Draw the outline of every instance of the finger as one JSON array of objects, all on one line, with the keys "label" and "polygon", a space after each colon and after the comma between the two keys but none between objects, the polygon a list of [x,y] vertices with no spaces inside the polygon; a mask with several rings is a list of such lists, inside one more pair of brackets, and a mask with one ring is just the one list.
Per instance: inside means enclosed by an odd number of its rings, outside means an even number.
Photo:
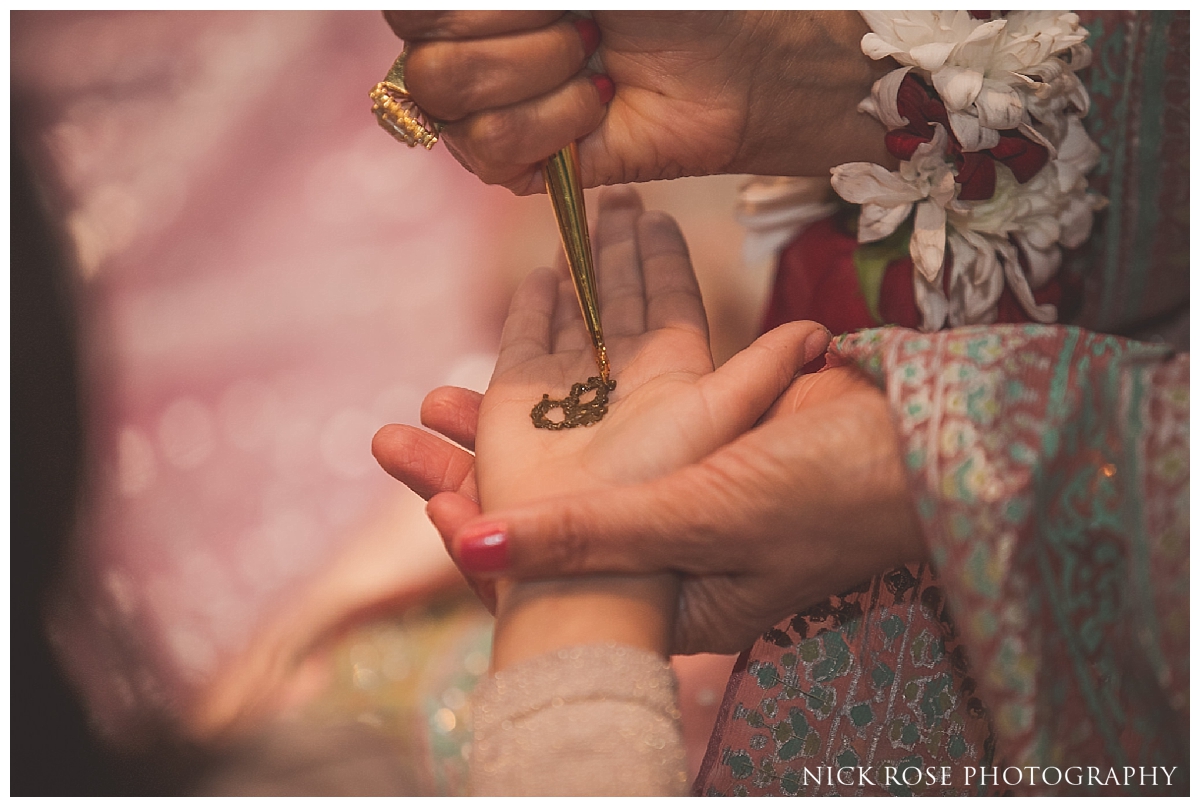
[{"label": "finger", "polygon": [[479,392],[459,387],[445,386],[434,389],[426,396],[421,406],[420,417],[422,424],[454,441],[469,451],[473,451],[479,414],[479,408],[483,397]]},{"label": "finger", "polygon": [[498,108],[530,100],[550,92],[570,79],[583,68],[599,39],[599,30],[590,19],[562,18],[545,27],[481,39],[423,41],[409,45],[405,71],[405,82],[414,99],[424,112],[441,121],[456,121],[481,110]]},{"label": "finger", "polygon": [[652,211],[643,215],[638,222],[638,243],[645,286],[645,322],[648,330],[674,327],[688,329],[708,337],[707,320],[698,284],[693,270],[685,240],[675,220],[661,211]]},{"label": "finger", "polygon": [[[480,511],[478,503],[459,495],[447,492],[436,495],[429,502],[426,508],[426,512],[449,551],[449,539],[470,519],[479,515]],[[477,578],[464,573],[465,578],[477,596],[488,610],[494,614],[496,606],[496,598],[495,583],[491,580]]]},{"label": "finger", "polygon": [[551,351],[550,330],[557,293],[557,273],[549,269],[541,268],[533,271],[521,282],[512,299],[502,334],[498,357],[494,373],[498,375],[514,366],[546,354]]},{"label": "finger", "polygon": [[384,427],[377,432],[372,441],[372,452],[383,469],[426,500],[441,492],[456,491],[471,498],[477,498],[474,480],[474,457],[468,452],[430,433],[411,426],[393,424]]},{"label": "finger", "polygon": [[606,336],[638,335],[645,332],[645,292],[638,248],[637,222],[644,210],[640,194],[629,186],[601,189],[596,230],[596,271],[600,312]]},{"label": "finger", "polygon": [[427,514],[445,542],[454,535],[470,520],[480,515],[480,507],[478,503],[453,492],[442,492],[431,498],[426,507]]},{"label": "finger", "polygon": [[581,138],[600,125],[606,110],[605,98],[591,77],[581,75],[560,85],[550,92],[528,101],[496,109],[487,109],[446,125],[442,134],[454,147],[460,160],[485,183],[503,185],[518,194],[528,194],[541,187],[539,167],[549,156],[573,141]]},{"label": "finger", "polygon": [[829,331],[815,322],[799,321],[784,324],[763,335],[748,347],[731,358],[722,367],[700,379],[699,384],[716,430],[715,440],[720,444],[727,442],[754,425],[781,395],[786,391],[805,364],[823,352],[830,339]]},{"label": "finger", "polygon": [[532,578],[599,573],[644,574],[672,571],[688,574],[739,571],[747,561],[746,553],[726,537],[741,534],[738,513],[765,512],[770,505],[752,486],[760,477],[741,455],[741,451],[731,451],[731,459],[713,464],[707,462],[689,466],[661,479],[638,485],[594,491],[584,495],[557,497],[473,519],[454,536],[450,551],[459,567],[475,575]]},{"label": "finger", "polygon": [[449,39],[493,36],[542,27],[551,23],[563,15],[562,11],[391,11],[383,11],[385,19],[396,35],[405,40],[416,39]]},{"label": "finger", "polygon": [[564,266],[560,271],[557,288],[554,321],[552,329],[552,349],[554,353],[583,350],[591,344],[583,318],[578,296],[569,273]]}]

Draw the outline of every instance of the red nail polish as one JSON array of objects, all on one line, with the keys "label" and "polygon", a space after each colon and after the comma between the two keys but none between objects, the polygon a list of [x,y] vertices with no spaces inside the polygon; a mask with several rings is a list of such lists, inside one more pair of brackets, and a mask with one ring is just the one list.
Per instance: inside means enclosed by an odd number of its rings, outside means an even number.
[{"label": "red nail polish", "polygon": [[497,525],[491,524],[472,529],[460,539],[457,559],[463,571],[469,573],[485,573],[502,571],[508,567],[507,534]]},{"label": "red nail polish", "polygon": [[600,30],[597,24],[593,20],[586,18],[580,18],[573,21],[576,27],[582,40],[585,52],[585,58],[590,56],[595,52],[599,45],[600,39]]},{"label": "red nail polish", "polygon": [[599,94],[601,103],[606,105],[611,101],[615,94],[615,85],[611,78],[605,74],[595,74],[589,78],[595,86]]}]

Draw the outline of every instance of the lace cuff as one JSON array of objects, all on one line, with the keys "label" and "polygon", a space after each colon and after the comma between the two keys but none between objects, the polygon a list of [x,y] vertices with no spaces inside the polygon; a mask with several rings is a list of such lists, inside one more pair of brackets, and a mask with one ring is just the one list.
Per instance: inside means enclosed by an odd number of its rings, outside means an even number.
[{"label": "lace cuff", "polygon": [[533,658],[489,677],[474,693],[474,739],[471,763],[471,791],[473,795],[517,796],[687,795],[687,779],[684,747],[680,731],[675,678],[667,662],[656,654],[624,646],[607,644],[568,648]]}]

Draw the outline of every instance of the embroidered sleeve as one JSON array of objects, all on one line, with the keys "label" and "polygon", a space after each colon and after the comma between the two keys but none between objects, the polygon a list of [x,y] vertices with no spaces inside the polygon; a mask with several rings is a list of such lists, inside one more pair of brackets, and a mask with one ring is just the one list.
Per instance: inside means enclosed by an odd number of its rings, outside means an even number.
[{"label": "embroidered sleeve", "polygon": [[885,386],[904,448],[914,500],[940,577],[1007,758],[1014,764],[1055,760],[1086,760],[1093,765],[1172,765],[1188,741],[1188,356],[1167,358],[1167,349],[1065,327],[1029,325],[966,328],[929,335],[898,328],[863,331],[836,339],[830,361],[857,365]]}]

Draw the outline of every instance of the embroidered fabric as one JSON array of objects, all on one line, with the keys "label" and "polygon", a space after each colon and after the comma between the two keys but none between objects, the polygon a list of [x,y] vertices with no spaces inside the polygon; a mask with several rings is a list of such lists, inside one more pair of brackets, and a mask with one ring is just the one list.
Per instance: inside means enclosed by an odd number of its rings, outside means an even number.
[{"label": "embroidered fabric", "polygon": [[[694,793],[709,795],[945,794],[1187,792],[1188,651],[1188,357],[1165,358],[1160,347],[1105,337],[1112,332],[1187,349],[1188,195],[1188,14],[1159,11],[1079,12],[1096,59],[1085,75],[1091,100],[1088,124],[1104,155],[1089,183],[1110,200],[1088,242],[1067,256],[1067,266],[1038,295],[1069,278],[1081,283],[1082,310],[1073,316],[1060,304],[1060,316],[1092,331],[1039,326],[978,328],[927,336],[895,327],[861,332],[837,339],[831,352],[867,372],[888,390],[913,482],[913,495],[935,551],[933,564],[895,569],[776,625],[738,662]],[[837,333],[869,326],[872,321],[855,278],[854,240],[833,218],[810,226],[784,249],[766,328],[794,319],[817,319]],[[887,255],[876,321],[917,327],[910,258]],[[830,780],[829,769],[859,765],[876,785]],[[1095,765],[1096,779],[1076,786],[1065,773],[1071,764]],[[998,321],[1016,322],[1015,301],[1005,288]],[[1134,779],[1113,773],[1114,759],[1132,767]],[[946,779],[914,775],[949,766]],[[1014,768],[1031,760],[1048,770]]]},{"label": "embroidered fabric", "polygon": [[[899,328],[872,329],[836,338],[830,349],[830,363],[856,366],[887,391],[932,563],[897,568],[776,625],[738,663],[695,792],[706,795],[927,795],[1179,793],[1187,791],[1188,653],[1188,357],[1168,357],[1169,349],[1061,326],[1015,325],[957,329],[929,335]],[[1064,773],[1072,765],[1091,765],[1104,773],[1080,784]],[[865,772],[849,781],[816,774],[838,766]],[[1147,776],[1133,779],[1109,772],[1125,766]],[[945,776],[910,775],[909,771],[946,771]],[[980,772],[1010,771],[1004,781]]]},{"label": "embroidered fabric", "polygon": [[566,648],[530,659],[490,676],[473,694],[474,742],[472,747],[471,793],[482,796],[685,796],[688,785],[675,679],[667,662],[655,653],[612,643]]}]

